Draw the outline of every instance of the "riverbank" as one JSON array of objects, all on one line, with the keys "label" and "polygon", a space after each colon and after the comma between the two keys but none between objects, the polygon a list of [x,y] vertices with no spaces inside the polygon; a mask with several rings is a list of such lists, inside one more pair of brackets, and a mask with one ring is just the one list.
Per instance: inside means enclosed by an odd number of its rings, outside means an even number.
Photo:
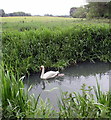
[{"label": "riverbank", "polygon": [[[11,119],[22,118],[102,118],[106,117],[107,118],[111,117],[110,112],[111,114],[110,107],[110,99],[111,95],[109,90],[106,94],[106,92],[101,91],[98,82],[97,84],[97,88],[92,88],[95,92],[94,96],[89,92],[91,91],[90,87],[86,90],[85,86],[82,87],[83,94],[81,95],[78,93],[73,92],[72,94],[67,92],[62,94],[62,101],[59,101],[58,107],[60,112],[55,111],[48,100],[44,101],[40,98],[40,94],[36,99],[34,95],[29,95],[29,91],[31,90],[32,86],[31,86],[26,90],[24,86],[23,79],[25,74],[28,74],[38,72],[41,65],[43,65],[47,68],[61,69],[71,64],[75,64],[79,62],[89,61],[93,62],[96,60],[107,62],[111,62],[111,39],[110,41],[111,35],[111,29],[107,22],[100,23],[96,21],[96,23],[89,21],[89,22],[81,19],[76,20],[71,18],[63,18],[43,17],[38,20],[39,17],[31,18],[18,17],[14,18],[5,18],[8,20],[3,22],[2,46],[2,50],[3,56],[2,58],[3,64],[1,68],[0,74],[2,74],[0,88],[2,92],[1,94],[2,98],[2,115],[4,119],[13,118]],[[94,97],[98,98],[95,102]]]},{"label": "riverbank", "polygon": [[[44,20],[42,17],[42,22],[38,21],[40,22],[25,21],[28,20],[24,18],[24,23],[22,23],[19,19],[19,22],[13,24],[18,24],[18,26],[16,30],[11,32],[7,31],[4,30],[3,34],[2,35],[2,40],[3,50],[2,48],[3,56],[3,60],[5,64],[9,69],[13,69],[13,71],[16,71],[23,75],[27,73],[40,71],[39,70],[40,66],[43,65],[48,68],[53,67],[59,69],[60,69],[71,64],[88,60],[94,62],[92,61],[98,60],[106,62],[111,62],[111,42],[110,38],[111,38],[110,28],[108,23],[98,23],[83,21],[82,22],[74,20],[72,22],[72,18],[65,19],[61,18],[50,18],[44,17]],[[30,29],[31,24],[36,25],[37,23],[38,28],[33,30],[34,26]],[[25,28],[29,27],[29,29],[24,29],[20,31],[19,30],[23,28],[24,25],[26,27]],[[6,23],[8,28],[10,23]]]}]

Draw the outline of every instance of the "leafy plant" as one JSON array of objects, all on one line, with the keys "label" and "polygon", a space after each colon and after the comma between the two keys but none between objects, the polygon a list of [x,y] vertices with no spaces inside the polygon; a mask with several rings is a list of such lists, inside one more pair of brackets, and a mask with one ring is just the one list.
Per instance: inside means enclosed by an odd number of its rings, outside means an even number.
[{"label": "leafy plant", "polygon": [[14,118],[12,119],[19,118],[40,118],[45,117],[43,118],[48,118],[56,116],[56,114],[54,110],[52,110],[52,108],[48,101],[43,101],[40,97],[40,95],[39,94],[37,98],[34,97],[34,95],[29,95],[28,93],[30,89],[30,87],[27,91],[25,88],[22,79],[23,81],[24,76],[20,78],[19,79],[19,75],[18,78],[15,77],[13,72],[9,71],[4,71],[3,67],[2,70],[0,72],[2,75],[0,87],[2,90],[1,94],[2,96],[2,100],[1,98],[2,104],[2,108],[0,105],[0,109],[2,109],[2,113],[2,118]]},{"label": "leafy plant", "polygon": [[[100,90],[100,86],[97,82],[97,89],[95,88],[94,87],[95,95],[90,92],[92,91],[92,89],[90,86],[87,90],[85,86],[86,85],[83,85],[81,91],[82,89],[82,94],[73,92],[73,93],[64,92],[62,95],[61,100],[59,102],[59,110],[60,110],[59,114],[60,118],[109,118],[110,116],[111,109],[110,111],[111,106],[109,106],[109,101],[110,103],[109,99],[111,94],[108,92],[109,93],[104,93]],[[97,100],[95,100],[95,96],[97,97]]]},{"label": "leafy plant", "polygon": [[[86,61],[87,60],[93,62],[96,60],[98,60],[106,62],[111,62],[111,39],[110,41],[111,33],[110,35],[111,30],[108,24],[104,24],[100,23],[93,24],[87,23],[89,24],[83,23],[85,24],[79,23],[74,24],[71,26],[66,26],[62,27],[61,22],[62,21],[58,21],[58,26],[52,30],[52,27],[47,27],[47,25],[42,26],[42,28],[35,30],[31,29],[20,32],[19,31],[7,32],[8,31],[3,32],[2,42],[3,46],[3,60],[6,66],[14,71],[19,71],[20,74],[23,75],[27,73],[33,72],[37,72],[39,67],[43,64],[47,67],[51,67],[62,68],[69,65],[70,63],[74,63]],[[29,23],[29,27],[30,25],[32,23]],[[50,21],[48,24],[50,25]]]}]

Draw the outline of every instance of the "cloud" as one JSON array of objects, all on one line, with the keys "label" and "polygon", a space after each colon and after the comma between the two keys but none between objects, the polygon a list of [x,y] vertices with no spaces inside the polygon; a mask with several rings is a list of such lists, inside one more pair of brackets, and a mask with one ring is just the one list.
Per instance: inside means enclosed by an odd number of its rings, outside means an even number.
[{"label": "cloud", "polygon": [[68,15],[71,7],[78,7],[84,4],[85,4],[85,0],[2,0],[0,6],[1,4],[0,8],[5,10],[6,13],[21,11],[28,13],[31,13],[33,15],[42,15],[46,14],[61,15]]}]

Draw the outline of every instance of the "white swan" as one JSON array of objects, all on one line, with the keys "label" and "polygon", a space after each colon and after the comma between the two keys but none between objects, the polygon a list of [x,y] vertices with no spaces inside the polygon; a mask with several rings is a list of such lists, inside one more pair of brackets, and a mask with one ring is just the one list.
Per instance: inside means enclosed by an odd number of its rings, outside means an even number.
[{"label": "white swan", "polygon": [[49,71],[45,73],[44,74],[45,69],[43,65],[41,66],[42,72],[40,78],[43,79],[48,79],[56,77],[59,73],[59,71]]}]

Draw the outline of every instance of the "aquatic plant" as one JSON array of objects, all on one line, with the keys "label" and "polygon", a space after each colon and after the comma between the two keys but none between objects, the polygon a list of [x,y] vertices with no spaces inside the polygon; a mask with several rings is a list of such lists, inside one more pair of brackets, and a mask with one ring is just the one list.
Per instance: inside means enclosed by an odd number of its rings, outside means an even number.
[{"label": "aquatic plant", "polygon": [[[59,114],[60,118],[110,118],[111,114],[110,115],[111,111],[111,108],[110,103],[111,93],[109,92],[106,93],[101,91],[100,89],[100,85],[98,83],[97,81],[97,88],[94,87],[94,93],[91,93],[92,89],[90,86],[87,90],[86,87],[83,83],[82,89],[80,90],[82,90],[82,94],[73,92],[74,93],[70,93],[66,92],[62,93],[61,100],[59,100],[59,110],[60,110]],[[95,96],[96,98],[98,100],[95,100]]]},{"label": "aquatic plant", "polygon": [[23,79],[24,77],[19,78],[19,75],[18,78],[15,77],[13,72],[5,70],[5,72],[3,68],[2,67],[2,71],[0,73],[2,72],[2,76],[1,80],[0,89],[2,89],[1,94],[2,100],[1,98],[2,104],[2,106],[1,105],[0,108],[2,107],[2,118],[6,119],[11,118],[11,119],[20,118],[51,118],[56,116],[54,109],[53,111],[51,106],[48,100],[44,101],[40,98],[40,94],[36,99],[33,94],[31,95],[28,94],[29,91],[31,87],[27,90],[24,88]]}]

